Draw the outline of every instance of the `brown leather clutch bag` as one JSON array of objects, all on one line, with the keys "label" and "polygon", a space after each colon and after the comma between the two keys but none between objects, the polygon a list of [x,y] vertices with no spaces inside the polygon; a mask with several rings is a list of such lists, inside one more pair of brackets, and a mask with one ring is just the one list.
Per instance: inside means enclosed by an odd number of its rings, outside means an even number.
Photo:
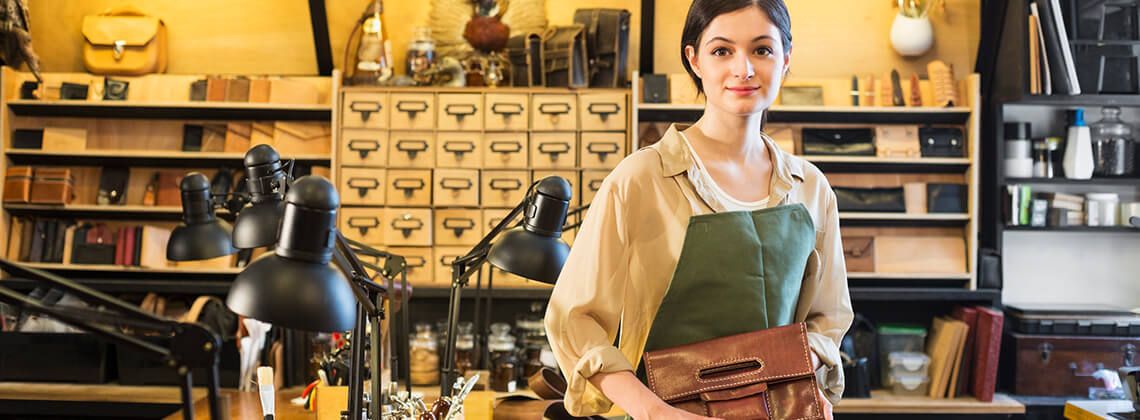
[{"label": "brown leather clutch bag", "polygon": [[811,362],[804,322],[790,325],[730,336],[645,353],[643,360],[650,389],[670,405],[696,414],[725,419],[825,419]]}]

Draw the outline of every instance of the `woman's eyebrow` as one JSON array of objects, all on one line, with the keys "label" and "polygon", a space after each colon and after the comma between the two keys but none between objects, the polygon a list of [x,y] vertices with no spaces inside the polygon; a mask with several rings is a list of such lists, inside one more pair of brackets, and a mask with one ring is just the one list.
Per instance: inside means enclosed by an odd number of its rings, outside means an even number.
[{"label": "woman's eyebrow", "polygon": [[[717,36],[710,39],[706,42],[706,45],[715,41],[719,40],[730,43],[734,42],[722,36]],[[755,37],[750,42],[754,42],[766,39],[773,40],[774,38],[769,35],[763,35]]]}]

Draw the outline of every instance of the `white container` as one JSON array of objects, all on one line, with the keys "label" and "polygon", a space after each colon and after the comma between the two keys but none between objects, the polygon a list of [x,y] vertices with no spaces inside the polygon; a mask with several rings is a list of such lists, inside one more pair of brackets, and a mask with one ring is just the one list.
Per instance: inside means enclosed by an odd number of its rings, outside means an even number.
[{"label": "white container", "polygon": [[917,375],[891,375],[890,378],[892,394],[903,396],[927,396],[929,385],[929,379],[926,375],[921,376]]},{"label": "white container", "polygon": [[1009,178],[1029,178],[1033,176],[1034,162],[1032,158],[1006,158],[1004,168],[1005,176]]},{"label": "white container", "polygon": [[891,352],[888,357],[888,365],[891,377],[898,375],[923,376],[927,376],[930,360],[926,354],[915,352]]},{"label": "white container", "polygon": [[1119,224],[1117,218],[1119,214],[1119,198],[1118,194],[1112,193],[1090,193],[1086,195],[1086,224],[1089,226],[1115,226]]},{"label": "white container", "polygon": [[902,56],[913,57],[924,55],[932,47],[934,38],[933,28],[928,15],[924,15],[920,17],[908,17],[901,12],[896,15],[890,31],[890,39],[892,47]]},{"label": "white container", "polygon": [[1068,129],[1063,166],[1066,178],[1073,179],[1091,179],[1094,168],[1094,163],[1090,129],[1084,121],[1084,110],[1079,108],[1074,111],[1074,121]]},{"label": "white container", "polygon": [[1125,203],[1120,206],[1120,213],[1119,224],[1125,226],[1140,227],[1140,221],[1138,221],[1136,225],[1130,224],[1130,218],[1135,217],[1140,218],[1140,202],[1131,202],[1129,203]]}]

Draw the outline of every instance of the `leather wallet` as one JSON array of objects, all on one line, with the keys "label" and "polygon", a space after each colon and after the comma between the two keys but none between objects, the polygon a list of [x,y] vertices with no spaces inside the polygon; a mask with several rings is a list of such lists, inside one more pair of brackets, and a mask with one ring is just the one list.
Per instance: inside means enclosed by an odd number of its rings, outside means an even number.
[{"label": "leather wallet", "polygon": [[506,49],[507,55],[511,65],[511,76],[512,86],[521,87],[539,87],[545,85],[545,76],[543,55],[544,55],[542,35],[535,33],[524,33],[511,37],[508,41]]},{"label": "leather wallet", "polygon": [[60,89],[60,99],[69,100],[86,100],[88,96],[88,85],[75,83],[63,82]]},{"label": "leather wallet", "polygon": [[12,148],[17,149],[43,149],[43,137],[44,133],[43,129],[16,129],[14,132],[12,142]]},{"label": "leather wallet", "polygon": [[207,95],[208,79],[201,79],[195,81],[191,83],[190,88],[189,99],[192,101],[205,101]]},{"label": "leather wallet", "polygon": [[588,74],[585,38],[582,25],[576,25],[550,27],[544,35],[543,45],[544,53],[544,67],[546,74],[546,86],[553,87],[560,87],[579,88],[586,87],[588,83]]},{"label": "leather wallet", "polygon": [[833,187],[833,191],[836,195],[838,211],[864,212],[905,212],[905,196],[903,187],[873,188]]},{"label": "leather wallet", "polygon": [[850,236],[848,237],[842,237],[843,248],[847,272],[869,273],[874,271],[874,237],[870,236]]},{"label": "leather wallet", "polygon": [[949,184],[931,183],[926,185],[927,207],[927,212],[932,213],[966,213],[967,184]]},{"label": "leather wallet", "polygon": [[875,135],[874,139],[876,148],[876,154],[878,157],[897,158],[917,158],[921,156],[921,152],[918,139],[918,127],[913,125],[885,125],[875,127]]},{"label": "leather wallet", "polygon": [[802,146],[804,155],[876,156],[876,150],[874,142],[874,131],[870,128],[830,129],[815,128],[802,128]]},{"label": "leather wallet", "polygon": [[668,76],[664,74],[646,74],[642,76],[642,103],[668,103],[670,99],[669,96],[669,85]]},{"label": "leather wallet", "polygon": [[[773,420],[814,420],[823,418],[815,374],[807,355],[810,350],[807,343],[806,325],[802,322],[664,349],[647,352],[643,356],[646,375],[650,389],[659,397],[671,406],[696,414],[727,419],[752,418],[769,418]],[[768,404],[775,399],[780,404]]]},{"label": "leather wallet", "polygon": [[97,198],[97,204],[104,205],[121,205],[125,203],[126,191],[129,179],[129,169],[126,167],[104,167],[101,171],[99,188]]},{"label": "leather wallet", "polygon": [[921,143],[921,153],[922,157],[965,157],[965,153],[963,132],[960,128],[948,127],[921,127],[919,130],[919,136]]},{"label": "leather wallet", "polygon": [[586,50],[588,59],[589,87],[623,88],[628,83],[628,67],[627,62],[629,45],[630,11],[622,9],[577,9],[574,14],[574,23],[583,25],[586,37]]},{"label": "leather wallet", "polygon": [[123,101],[128,99],[129,85],[128,81],[106,78],[104,81],[104,89],[103,100],[114,100]]}]

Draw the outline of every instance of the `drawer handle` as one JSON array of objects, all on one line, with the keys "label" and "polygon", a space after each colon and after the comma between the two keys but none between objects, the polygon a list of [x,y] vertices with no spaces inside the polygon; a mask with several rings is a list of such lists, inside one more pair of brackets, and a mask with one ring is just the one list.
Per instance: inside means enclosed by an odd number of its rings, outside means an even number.
[{"label": "drawer handle", "polygon": [[403,191],[405,196],[411,198],[416,190],[422,190],[425,186],[424,180],[417,178],[398,178],[400,179],[395,179],[393,184],[395,188]]},{"label": "drawer handle", "polygon": [[398,151],[406,153],[410,159],[415,159],[418,153],[428,151],[429,146],[426,140],[400,140],[396,142],[395,146]]},{"label": "drawer handle", "polygon": [[500,217],[495,217],[490,219],[488,225],[488,229],[492,229],[492,230],[501,223],[503,219]]},{"label": "drawer handle", "polygon": [[509,118],[514,115],[520,115],[524,109],[522,105],[518,103],[494,103],[491,108],[492,112],[500,115],[504,118]]},{"label": "drawer handle", "polygon": [[599,191],[603,181],[601,180],[591,180],[588,184],[588,186],[592,192],[596,192]]},{"label": "drawer handle", "polygon": [[367,159],[369,153],[380,150],[380,142],[373,140],[365,140],[357,139],[348,141],[348,147],[349,149],[358,153],[361,159]]},{"label": "drawer handle", "polygon": [[413,269],[423,267],[426,265],[426,259],[420,256],[406,256],[405,261],[408,267]]},{"label": "drawer handle", "polygon": [[379,188],[380,182],[375,178],[354,178],[356,177],[348,179],[347,185],[352,189],[356,189],[361,199],[364,198],[372,190]]},{"label": "drawer handle", "polygon": [[466,116],[474,115],[477,111],[477,107],[472,104],[447,104],[444,109],[446,114],[453,116],[461,123]]},{"label": "drawer handle", "polygon": [[462,256],[452,255],[445,255],[441,256],[439,260],[441,265],[446,267],[450,269],[455,260],[459,259]]},{"label": "drawer handle", "polygon": [[600,161],[605,161],[608,155],[616,153],[620,150],[620,146],[615,143],[592,143],[587,146],[587,152],[598,155]]},{"label": "drawer handle", "polygon": [[442,224],[444,228],[454,231],[456,238],[461,238],[464,232],[475,228],[476,224],[475,220],[468,218],[445,218]]},{"label": "drawer handle", "polygon": [[367,235],[369,230],[378,227],[380,224],[380,220],[375,217],[350,217],[347,222],[348,226],[353,229],[359,230],[361,235]]},{"label": "drawer handle", "polygon": [[616,103],[592,103],[587,106],[587,111],[592,114],[598,115],[599,118],[604,122],[608,119],[609,115],[620,113],[620,106]]},{"label": "drawer handle", "polygon": [[571,108],[568,103],[543,103],[538,106],[539,112],[548,116],[552,124],[559,124],[561,114],[567,114],[570,112]]},{"label": "drawer handle", "polygon": [[446,189],[455,191],[462,190],[468,190],[472,188],[473,184],[470,179],[460,178],[443,178],[440,182],[440,187]]},{"label": "drawer handle", "polygon": [[428,109],[428,105],[426,101],[418,100],[420,101],[398,101],[396,107],[398,111],[407,113],[410,119],[414,119],[417,113],[426,111]]},{"label": "drawer handle", "polygon": [[420,219],[414,217],[410,214],[405,214],[391,222],[391,227],[395,230],[401,231],[404,238],[409,238],[415,231],[423,228],[424,224]]},{"label": "drawer handle", "polygon": [[550,159],[556,162],[561,154],[568,153],[571,149],[571,144],[564,142],[551,142],[549,143],[543,143],[539,144],[538,149],[539,152],[545,154],[550,155]]},{"label": "drawer handle", "polygon": [[524,148],[520,142],[497,141],[490,144],[490,150],[495,153],[506,154],[516,153],[520,152]]},{"label": "drawer handle", "polygon": [[444,143],[442,148],[445,152],[455,154],[457,159],[461,159],[466,153],[474,152],[475,148],[475,144],[471,141],[451,141]]},{"label": "drawer handle", "polygon": [[350,105],[350,109],[353,111],[361,114],[361,121],[366,122],[370,119],[370,115],[375,112],[379,112],[382,108],[382,105],[376,101],[353,101]]},{"label": "drawer handle", "polygon": [[514,191],[519,190],[522,186],[522,182],[516,179],[502,178],[498,179],[493,179],[489,182],[489,186],[491,189],[505,192],[510,191]]}]

